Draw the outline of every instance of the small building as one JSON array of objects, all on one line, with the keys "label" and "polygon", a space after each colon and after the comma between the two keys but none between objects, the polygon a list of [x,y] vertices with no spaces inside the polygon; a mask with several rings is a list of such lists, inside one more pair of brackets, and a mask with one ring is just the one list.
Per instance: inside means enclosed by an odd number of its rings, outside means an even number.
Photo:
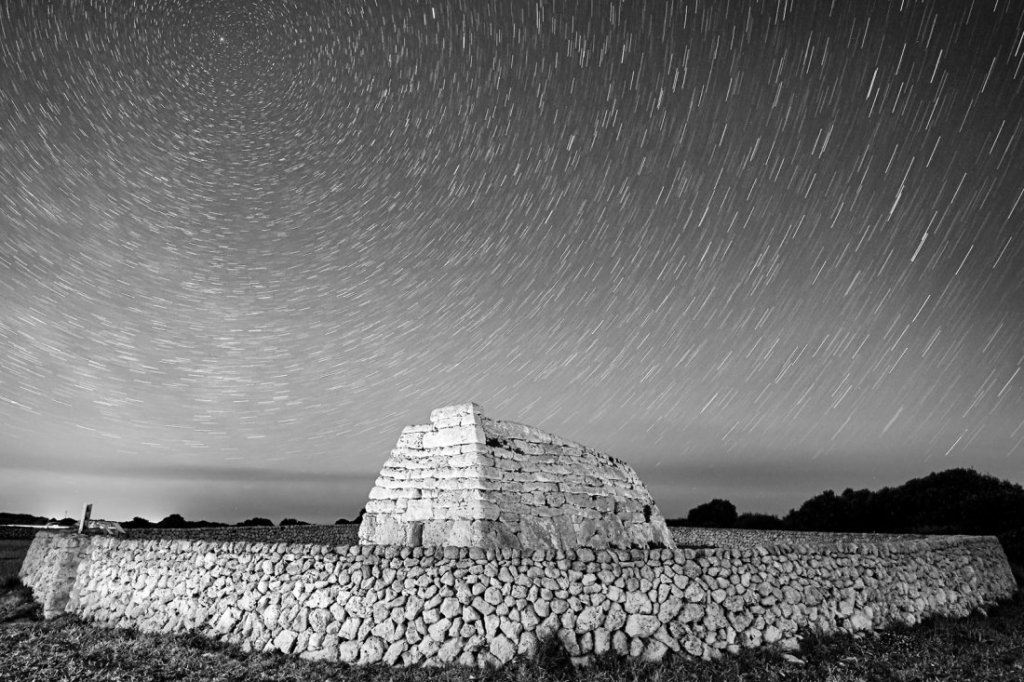
[{"label": "small building", "polygon": [[429,424],[405,427],[373,487],[359,531],[360,544],[533,549],[674,547],[673,539],[651,495],[633,469],[623,461],[527,425],[487,418],[478,404],[467,403],[432,410]]}]

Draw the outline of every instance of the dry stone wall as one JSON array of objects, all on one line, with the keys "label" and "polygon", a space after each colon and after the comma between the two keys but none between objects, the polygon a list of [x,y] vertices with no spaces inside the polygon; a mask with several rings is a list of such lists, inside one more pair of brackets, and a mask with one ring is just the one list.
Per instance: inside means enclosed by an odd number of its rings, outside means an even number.
[{"label": "dry stone wall", "polygon": [[487,548],[537,549],[674,547],[672,538],[651,495],[633,469],[620,460],[530,426],[486,418],[479,405],[468,403],[433,410],[430,424],[405,427],[372,490],[360,530],[360,543],[375,545],[471,546]]},{"label": "dry stone wall", "polygon": [[889,543],[894,547],[906,546],[911,540],[925,540],[930,537],[925,535],[867,533],[832,533],[808,531],[760,530],[729,528],[682,527],[677,526],[670,529],[677,546],[691,548],[750,548],[767,545],[809,545],[816,544],[877,545]]},{"label": "dry stone wall", "polygon": [[127,537],[137,539],[182,539],[224,542],[249,542],[332,545],[349,545],[358,543],[358,524],[335,525],[254,526],[128,529]]},{"label": "dry stone wall", "polygon": [[34,597],[43,607],[44,617],[51,618],[64,613],[69,596],[77,578],[80,565],[91,549],[92,536],[82,535],[69,531],[46,531],[37,533],[24,558],[19,573],[25,586],[32,588]]},{"label": "dry stone wall", "polygon": [[340,546],[126,539],[94,536],[76,539],[41,531],[23,568],[23,578],[38,594],[55,594],[70,556],[81,556],[65,609],[100,624],[162,632],[195,631],[254,651],[280,651],[308,658],[356,663],[497,665],[535,650],[541,640],[554,639],[579,663],[608,651],[657,661],[670,652],[707,657],[771,643],[794,647],[802,630],[855,631],[917,621],[932,614],[963,616],[981,604],[1010,596],[1016,588],[1002,549],[992,537],[939,537],[900,543],[777,545],[736,549],[515,551],[454,547]]}]

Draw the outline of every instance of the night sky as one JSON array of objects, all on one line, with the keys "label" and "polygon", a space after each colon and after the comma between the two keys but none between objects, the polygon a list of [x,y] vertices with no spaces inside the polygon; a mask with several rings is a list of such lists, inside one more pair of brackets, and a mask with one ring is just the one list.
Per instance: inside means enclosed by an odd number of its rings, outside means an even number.
[{"label": "night sky", "polygon": [[233,522],[252,516],[329,521],[356,514],[404,424],[426,422],[432,407],[474,400],[491,416],[529,423],[624,459],[636,468],[668,517],[715,497],[727,497],[742,511],[783,512],[826,488],[879,487],[959,465],[1024,482],[1024,3],[1013,0],[956,1],[445,1],[175,0],[66,2],[13,0],[0,8],[0,510],[75,516],[86,501],[100,518],[183,516]]}]

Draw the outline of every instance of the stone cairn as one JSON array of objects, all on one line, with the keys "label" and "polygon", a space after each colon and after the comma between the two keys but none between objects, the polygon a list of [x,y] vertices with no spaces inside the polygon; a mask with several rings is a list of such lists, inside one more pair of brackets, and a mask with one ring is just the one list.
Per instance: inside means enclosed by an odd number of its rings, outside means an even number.
[{"label": "stone cairn", "polygon": [[632,468],[620,460],[527,425],[487,418],[478,404],[466,403],[432,410],[430,424],[406,426],[372,489],[359,532],[360,544],[379,545],[480,547],[485,549],[674,548],[673,540],[651,495]]}]

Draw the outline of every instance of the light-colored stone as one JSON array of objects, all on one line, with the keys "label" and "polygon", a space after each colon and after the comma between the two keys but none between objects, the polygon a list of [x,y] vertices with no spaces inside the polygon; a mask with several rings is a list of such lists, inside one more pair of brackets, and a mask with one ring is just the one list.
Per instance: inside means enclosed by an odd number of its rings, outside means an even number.
[{"label": "light-colored stone", "polygon": [[630,641],[626,634],[622,631],[615,631],[612,635],[612,648],[617,655],[622,656],[628,655],[630,650]]},{"label": "light-colored stone", "polygon": [[849,616],[849,620],[850,628],[854,630],[867,630],[872,628],[872,619],[867,614],[862,611],[858,611]]},{"label": "light-colored stone", "polygon": [[292,652],[297,638],[297,633],[289,630],[282,630],[275,638],[273,643],[275,648],[283,653],[288,654]]},{"label": "light-colored stone", "polygon": [[593,631],[604,623],[605,615],[602,609],[598,607],[587,607],[576,618],[575,626],[578,633],[580,634]]},{"label": "light-colored stone", "polygon": [[380,662],[383,658],[386,649],[383,641],[379,637],[371,636],[359,647],[359,664],[364,665]]},{"label": "light-colored stone", "polygon": [[516,654],[517,648],[508,638],[501,634],[499,634],[490,641],[489,652],[502,664],[506,663],[512,659]]},{"label": "light-colored stone", "polygon": [[648,614],[652,613],[652,606],[649,598],[644,592],[636,591],[632,591],[627,593],[624,607],[627,614]]},{"label": "light-colored stone", "polygon": [[584,446],[525,425],[488,419],[478,404],[467,403],[435,409],[431,414],[431,425],[406,426],[372,490],[359,531],[360,543],[381,545],[468,546],[515,549],[648,546],[651,542],[673,548],[674,542],[648,490],[628,465]]},{"label": "light-colored stone", "polygon": [[643,660],[650,662],[657,662],[661,661],[669,649],[665,644],[657,640],[650,640],[643,652],[642,656]]},{"label": "light-colored stone", "polygon": [[654,634],[661,626],[661,622],[656,616],[632,614],[628,618],[626,622],[625,629],[626,634],[632,637],[646,638]]}]

